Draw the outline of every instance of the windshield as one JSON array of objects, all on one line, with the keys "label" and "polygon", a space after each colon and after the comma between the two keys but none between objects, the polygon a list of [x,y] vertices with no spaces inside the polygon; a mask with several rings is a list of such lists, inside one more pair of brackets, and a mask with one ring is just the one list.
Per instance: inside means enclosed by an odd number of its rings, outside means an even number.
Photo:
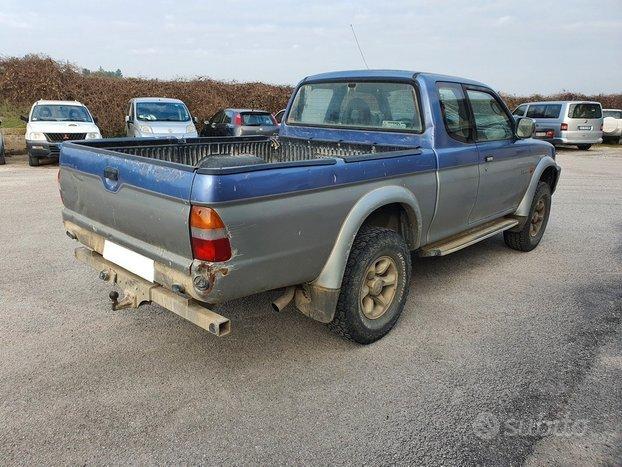
[{"label": "windshield", "polygon": [[595,119],[602,118],[602,113],[600,104],[582,103],[577,104],[572,104],[569,109],[569,118],[591,119]]},{"label": "windshield", "polygon": [[603,111],[603,117],[610,117],[616,119],[622,119],[622,111]]},{"label": "windshield", "polygon": [[256,126],[269,125],[271,126],[275,124],[272,118],[271,114],[248,113],[244,114],[243,112],[242,117],[243,121],[243,125],[248,126]]},{"label": "windshield", "polygon": [[323,83],[307,84],[300,87],[295,97],[286,123],[317,126],[344,127],[401,131],[423,131],[415,90],[409,83],[371,82],[325,82]]},{"label": "windshield", "polygon": [[186,122],[190,120],[190,116],[186,107],[183,103],[171,102],[138,102],[136,105],[136,113],[138,120],[147,121],[161,121],[182,122]]},{"label": "windshield", "polygon": [[31,117],[31,121],[62,121],[85,122],[92,122],[92,118],[87,110],[84,106],[72,105],[59,105],[42,104],[34,106]]}]

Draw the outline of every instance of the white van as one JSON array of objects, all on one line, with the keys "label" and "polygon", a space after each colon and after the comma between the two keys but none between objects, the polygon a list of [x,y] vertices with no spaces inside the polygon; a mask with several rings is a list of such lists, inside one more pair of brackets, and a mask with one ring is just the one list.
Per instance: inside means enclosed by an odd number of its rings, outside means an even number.
[{"label": "white van", "polygon": [[141,97],[130,100],[125,118],[126,126],[126,136],[131,137],[161,137],[194,138],[198,136],[195,124],[197,119],[192,117],[187,107],[181,100],[161,97]]},{"label": "white van", "polygon": [[60,150],[60,144],[66,141],[90,139],[98,139],[102,137],[96,120],[84,105],[76,101],[66,101],[38,100],[33,105],[28,116],[20,116],[27,124],[25,135],[29,159],[29,165],[38,166],[40,158],[58,158]]},{"label": "white van", "polygon": [[575,145],[582,150],[587,150],[594,144],[603,143],[603,121],[602,108],[600,102],[570,101],[547,101],[543,102],[532,102],[519,105],[513,112],[514,117],[525,117],[532,118],[537,126],[533,137],[547,141],[555,145]]}]

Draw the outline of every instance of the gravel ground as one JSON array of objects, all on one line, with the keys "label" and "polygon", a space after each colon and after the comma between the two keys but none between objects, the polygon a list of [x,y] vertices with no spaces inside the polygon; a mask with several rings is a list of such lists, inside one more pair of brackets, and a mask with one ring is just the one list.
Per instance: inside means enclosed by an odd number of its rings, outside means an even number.
[{"label": "gravel ground", "polygon": [[622,464],[622,149],[600,146],[587,152],[560,149],[558,159],[564,169],[545,238],[533,253],[519,253],[506,248],[500,235],[444,258],[413,259],[413,282],[405,313],[391,334],[366,348],[343,341],[290,307],[277,316],[268,305],[278,294],[266,293],[222,305],[217,311],[231,318],[234,333],[220,340],[157,306],[110,312],[107,286],[71,256],[76,244],[65,236],[61,223],[55,166],[28,168],[23,157],[12,157],[0,170],[2,217],[0,235],[0,464],[169,463],[302,464],[425,463],[436,464]]}]

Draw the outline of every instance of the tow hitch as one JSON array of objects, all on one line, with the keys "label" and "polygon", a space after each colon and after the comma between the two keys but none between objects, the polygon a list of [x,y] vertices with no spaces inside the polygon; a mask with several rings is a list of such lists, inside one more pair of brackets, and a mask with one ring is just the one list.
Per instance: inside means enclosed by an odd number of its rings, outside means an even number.
[{"label": "tow hitch", "polygon": [[112,302],[112,309],[117,310],[128,308],[136,308],[145,303],[155,303],[169,310],[217,336],[223,336],[229,334],[231,330],[230,320],[204,307],[191,298],[167,289],[158,284],[149,282],[103,258],[100,254],[85,247],[75,249],[75,257],[98,271],[100,279],[120,287],[123,291],[123,296],[119,301],[119,293],[115,291],[110,292],[109,297]]}]

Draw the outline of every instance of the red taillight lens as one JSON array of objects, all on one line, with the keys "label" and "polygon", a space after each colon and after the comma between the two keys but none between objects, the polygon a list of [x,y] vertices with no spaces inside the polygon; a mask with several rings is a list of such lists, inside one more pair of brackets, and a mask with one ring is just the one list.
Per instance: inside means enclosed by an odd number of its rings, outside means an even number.
[{"label": "red taillight lens", "polygon": [[238,114],[235,115],[234,120],[234,124],[237,126],[242,126],[243,124],[243,122],[242,115],[238,113]]},{"label": "red taillight lens", "polygon": [[568,124],[566,123],[561,123],[560,130],[563,131],[567,131],[568,129]]},{"label": "red taillight lens", "polygon": [[225,261],[231,258],[231,248],[226,228],[223,222],[216,212],[212,209],[207,207],[193,206],[191,210],[190,221],[192,250],[194,258],[203,261],[218,262]]}]

